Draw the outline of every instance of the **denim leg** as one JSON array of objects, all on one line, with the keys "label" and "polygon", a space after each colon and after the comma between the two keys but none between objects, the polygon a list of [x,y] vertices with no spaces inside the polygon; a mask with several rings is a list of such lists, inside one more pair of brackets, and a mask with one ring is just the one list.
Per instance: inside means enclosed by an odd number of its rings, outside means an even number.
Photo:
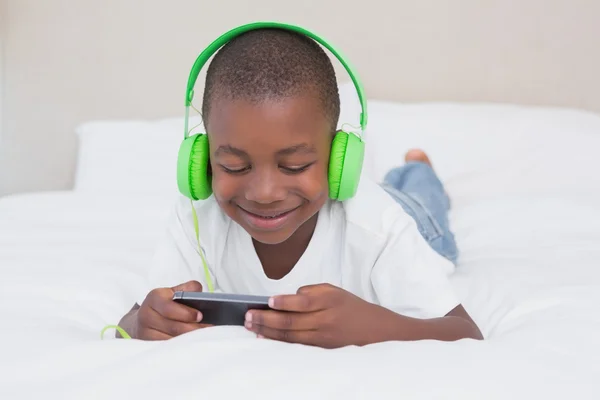
[{"label": "denim leg", "polygon": [[450,202],[442,184],[432,168],[427,164],[420,162],[409,162],[403,166],[390,170],[384,179],[382,186],[403,208],[416,222],[420,233],[436,252],[455,263],[458,256],[458,252],[454,236],[449,227],[448,212],[450,208]]}]

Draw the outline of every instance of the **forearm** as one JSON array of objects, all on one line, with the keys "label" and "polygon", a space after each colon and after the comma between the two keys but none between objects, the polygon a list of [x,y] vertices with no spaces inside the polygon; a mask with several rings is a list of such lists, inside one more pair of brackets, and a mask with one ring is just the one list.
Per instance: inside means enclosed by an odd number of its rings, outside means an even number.
[{"label": "forearm", "polygon": [[481,340],[483,337],[478,327],[471,321],[463,317],[455,315],[448,315],[443,317],[430,319],[421,319],[413,318],[397,314],[390,311],[381,325],[381,337],[376,341],[404,341],[425,340],[454,341],[467,338]]},{"label": "forearm", "polygon": [[[136,325],[137,313],[140,307],[138,304],[135,304],[133,308],[126,314],[122,318],[119,323],[119,326],[133,338],[137,337],[136,336],[135,327]],[[118,331],[116,331],[115,336],[117,338],[123,338]]]}]

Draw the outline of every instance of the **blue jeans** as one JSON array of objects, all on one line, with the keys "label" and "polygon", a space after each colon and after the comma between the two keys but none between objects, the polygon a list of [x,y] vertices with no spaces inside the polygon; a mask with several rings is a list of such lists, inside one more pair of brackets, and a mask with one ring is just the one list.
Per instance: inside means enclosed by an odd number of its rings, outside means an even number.
[{"label": "blue jeans", "polygon": [[448,212],[450,208],[450,202],[442,183],[429,165],[419,162],[409,162],[403,166],[390,170],[385,177],[382,186],[403,208],[416,222],[420,233],[435,251],[455,264],[458,256],[458,252],[454,236],[449,227]]}]

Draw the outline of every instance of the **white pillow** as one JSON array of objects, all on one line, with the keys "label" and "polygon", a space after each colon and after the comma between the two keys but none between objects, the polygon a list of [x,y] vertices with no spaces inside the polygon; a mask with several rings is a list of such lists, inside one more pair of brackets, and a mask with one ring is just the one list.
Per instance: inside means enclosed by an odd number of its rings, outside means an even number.
[{"label": "white pillow", "polygon": [[[121,121],[94,121],[85,123],[77,127],[76,131],[79,141],[79,145],[74,189],[78,191],[91,192],[143,194],[177,192],[176,177],[177,155],[183,136],[183,118],[171,118],[154,121],[129,120]],[[353,84],[349,82],[340,85],[340,94],[344,118],[340,118],[340,126],[344,122],[357,126],[359,122],[359,109],[354,109],[359,103]],[[204,132],[201,117],[190,117],[190,128],[198,125],[192,132]]]},{"label": "white pillow", "polygon": [[365,172],[380,182],[391,168],[402,165],[404,155],[408,149],[415,147],[422,148],[429,154],[435,169],[450,193],[454,204],[501,196],[528,195],[550,196],[568,193],[574,196],[600,196],[600,162],[596,154],[600,146],[600,115],[571,109],[493,104],[426,103],[422,104],[403,104],[379,101],[369,101],[369,122],[366,138]]},{"label": "white pillow", "polygon": [[[83,124],[76,129],[79,140],[79,148],[74,189],[78,191],[95,192],[138,193],[143,194],[161,192],[159,193],[177,192],[176,177],[177,155],[183,136],[183,117],[154,121],[96,121]],[[190,118],[190,127],[200,124],[193,132],[203,132],[200,117]]]}]

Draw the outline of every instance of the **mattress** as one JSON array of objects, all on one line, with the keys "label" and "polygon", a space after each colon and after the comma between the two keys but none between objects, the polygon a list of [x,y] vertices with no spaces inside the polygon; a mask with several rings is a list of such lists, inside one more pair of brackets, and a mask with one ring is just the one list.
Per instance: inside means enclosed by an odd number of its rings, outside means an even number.
[{"label": "mattress", "polygon": [[239,327],[222,327],[200,330],[161,343],[114,339],[112,331],[100,340],[102,326],[115,323],[132,306],[176,195],[169,190],[152,192],[94,191],[91,183],[83,190],[21,194],[0,199],[0,398],[106,399],[118,396],[140,398],[337,398],[475,399],[600,398],[600,181],[596,175],[600,169],[600,116],[568,110],[536,109],[493,106],[421,105],[395,105],[380,103],[371,116],[370,146],[366,169],[375,179],[399,161],[408,147],[425,147],[454,201],[450,219],[462,255],[452,281],[465,306],[483,332],[485,341],[464,340],[448,343],[432,341],[392,342],[330,350],[260,339]]}]

